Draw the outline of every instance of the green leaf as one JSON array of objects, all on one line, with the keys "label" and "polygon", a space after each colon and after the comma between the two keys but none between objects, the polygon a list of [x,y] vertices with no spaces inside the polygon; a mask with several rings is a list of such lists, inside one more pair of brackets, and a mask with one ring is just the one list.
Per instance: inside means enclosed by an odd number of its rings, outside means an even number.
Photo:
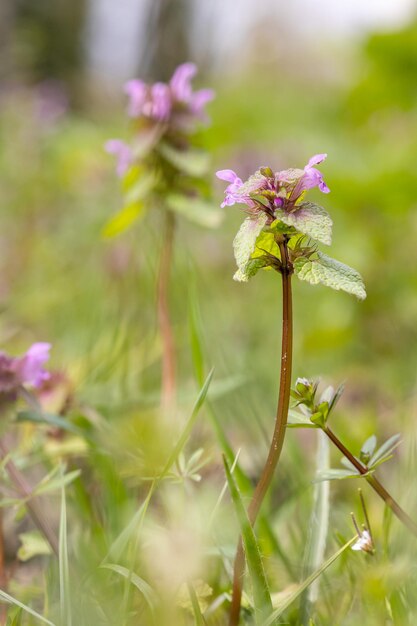
[{"label": "green leaf", "polygon": [[333,223],[327,211],[322,207],[311,202],[302,202],[294,211],[289,213],[282,211],[275,212],[276,217],[287,225],[292,226],[299,232],[312,238],[313,239],[326,245],[330,245],[332,238],[332,227]]},{"label": "green leaf", "polygon": [[200,177],[208,172],[210,165],[210,155],[204,151],[190,150],[178,150],[166,143],[160,143],[158,147],[159,153],[173,166],[178,170],[192,177]]},{"label": "green leaf", "polygon": [[340,480],[350,478],[358,478],[362,476],[360,473],[354,473],[350,470],[346,469],[330,469],[323,472],[319,472],[313,482],[317,482],[331,480]]},{"label": "green leaf", "polygon": [[108,569],[118,574],[126,579],[139,590],[145,599],[152,611],[155,607],[157,602],[157,597],[151,586],[142,578],[128,568],[117,564],[106,563],[99,566],[102,568]]},{"label": "green leaf", "polygon": [[357,535],[343,546],[326,561],[299,586],[268,618],[261,626],[271,626],[287,609],[293,602],[297,600],[300,595],[330,566],[357,540]]},{"label": "green leaf", "polygon": [[208,228],[215,228],[219,226],[223,218],[223,212],[218,209],[208,202],[200,198],[196,198],[180,194],[170,194],[164,199],[168,208],[195,224]]},{"label": "green leaf", "polygon": [[401,435],[398,433],[391,437],[383,444],[380,447],[371,458],[369,462],[369,467],[372,467],[376,465],[381,463],[383,459],[386,460],[391,457],[392,453],[395,449],[401,442]]},{"label": "green leaf", "polygon": [[359,273],[352,268],[318,251],[316,259],[308,259],[304,257],[295,260],[294,265],[294,270],[299,279],[309,282],[312,286],[320,283],[336,290],[342,290],[363,300],[366,296],[365,286]]},{"label": "green leaf", "polygon": [[375,450],[377,442],[376,436],[372,434],[364,443],[360,451],[360,462],[367,464]]},{"label": "green leaf", "polygon": [[236,484],[225,457],[223,457],[227,481],[235,510],[239,523],[249,572],[252,584],[255,613],[255,622],[260,625],[272,613],[272,603],[268,585],[263,566],[259,548],[253,528],[250,522],[239,491]]},{"label": "green leaf", "polygon": [[262,266],[262,262],[251,263],[251,258],[256,246],[257,240],[267,220],[267,215],[262,213],[255,219],[248,217],[245,219],[233,241],[234,255],[238,269],[234,276],[234,280],[241,282],[247,282],[250,277],[254,275]]},{"label": "green leaf", "polygon": [[33,490],[33,495],[38,495],[42,494],[49,493],[58,489],[61,489],[75,480],[81,474],[81,470],[75,470],[65,474],[61,473],[59,477],[49,480],[50,479],[43,479]]},{"label": "green leaf", "polygon": [[26,422],[41,423],[70,432],[83,438],[88,438],[88,434],[80,428],[67,419],[61,416],[49,413],[35,411],[33,410],[27,410],[23,411],[19,411],[16,417],[17,422]]},{"label": "green leaf", "polygon": [[124,207],[115,215],[109,219],[102,232],[104,237],[108,238],[116,236],[127,229],[140,217],[145,216],[145,207],[147,198],[154,187],[156,183],[156,179],[153,173],[140,174],[138,179],[133,182],[127,187],[127,191],[124,195]]},{"label": "green leaf", "polygon": [[35,530],[19,534],[19,540],[21,541],[21,545],[18,550],[17,554],[19,561],[25,562],[36,556],[43,555],[50,555],[52,552],[50,545],[39,531]]},{"label": "green leaf", "polygon": [[145,206],[143,202],[136,202],[136,203],[124,206],[118,213],[107,222],[102,232],[103,236],[107,238],[113,237],[127,230],[139,217],[143,217],[145,213]]}]

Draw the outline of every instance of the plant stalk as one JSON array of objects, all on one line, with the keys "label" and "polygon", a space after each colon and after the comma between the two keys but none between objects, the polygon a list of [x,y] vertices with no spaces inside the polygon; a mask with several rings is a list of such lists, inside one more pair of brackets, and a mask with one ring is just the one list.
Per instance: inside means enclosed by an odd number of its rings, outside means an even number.
[{"label": "plant stalk", "polygon": [[175,395],[175,350],[171,319],[169,309],[169,299],[168,295],[173,251],[173,244],[175,224],[175,219],[173,213],[167,210],[165,216],[165,230],[164,234],[159,268],[157,294],[157,310],[160,335],[162,340],[162,386],[161,401],[162,409],[165,411],[173,406]]},{"label": "plant stalk", "polygon": [[[37,527],[44,536],[50,545],[54,553],[58,556],[59,550],[58,540],[56,535],[41,507],[39,501],[33,496],[31,488],[22,474],[10,458],[5,464],[5,468],[11,480],[20,496],[24,501],[28,511],[33,521]],[[0,457],[3,461],[7,456],[8,452],[3,442],[0,441]]]},{"label": "plant stalk", "polygon": [[417,525],[402,508],[374,475],[375,474],[368,474],[369,468],[356,459],[354,455],[349,451],[328,426],[325,426],[323,429],[326,434],[335,445],[350,462],[367,481],[374,490],[402,523],[411,531],[413,535],[417,537]]},{"label": "plant stalk", "polygon": [[[278,244],[280,249],[281,261],[280,271],[282,279],[282,336],[279,393],[277,410],[274,431],[267,459],[248,508],[248,518],[253,527],[265,496],[273,478],[274,472],[279,460],[283,446],[286,428],[290,397],[292,364],[293,325],[292,312],[292,302],[291,279],[293,268],[288,255],[287,241],[284,237]],[[234,564],[234,574],[232,598],[229,622],[229,626],[237,626],[239,622],[245,560],[242,541],[240,536]]]}]

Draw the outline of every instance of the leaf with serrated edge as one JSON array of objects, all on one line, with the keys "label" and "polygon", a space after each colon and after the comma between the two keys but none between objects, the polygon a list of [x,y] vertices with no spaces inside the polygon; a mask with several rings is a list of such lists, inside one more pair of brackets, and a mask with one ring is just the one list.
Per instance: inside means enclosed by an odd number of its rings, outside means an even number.
[{"label": "leaf with serrated edge", "polygon": [[242,282],[247,282],[250,276],[255,274],[258,268],[252,264],[252,268],[247,266],[250,264],[252,254],[255,249],[257,239],[263,228],[267,220],[266,214],[261,214],[255,220],[249,217],[244,220],[233,242],[234,254],[238,269],[233,278],[237,281]]},{"label": "leaf with serrated edge", "polygon": [[332,227],[333,223],[327,211],[322,207],[311,202],[302,202],[297,209],[292,212],[277,212],[276,217],[289,226],[293,226],[297,231],[312,238],[313,239],[326,245],[330,245],[332,238]]},{"label": "leaf with serrated edge", "polygon": [[353,295],[360,299],[366,299],[366,294],[365,287],[361,276],[356,270],[328,256],[321,252],[317,252],[317,259],[298,258],[294,263],[294,270],[299,279],[309,282],[312,286],[320,283],[336,290],[342,290]]}]

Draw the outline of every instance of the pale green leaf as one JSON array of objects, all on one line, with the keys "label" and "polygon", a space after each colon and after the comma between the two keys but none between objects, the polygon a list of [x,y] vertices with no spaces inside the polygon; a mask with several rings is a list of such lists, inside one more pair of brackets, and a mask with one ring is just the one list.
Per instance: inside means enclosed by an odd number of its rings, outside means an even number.
[{"label": "pale green leaf", "polygon": [[196,198],[180,194],[170,194],[165,199],[166,204],[171,210],[192,222],[198,225],[209,228],[214,228],[218,227],[222,220],[223,216],[223,212],[218,209],[208,202],[200,198]]},{"label": "pale green leaf", "polygon": [[322,207],[311,202],[303,202],[293,211],[288,213],[283,211],[276,212],[276,217],[287,225],[292,226],[299,232],[312,238],[317,241],[327,245],[331,245],[332,235],[332,227],[333,223],[327,211]]},{"label": "pale green leaf", "polygon": [[310,421],[310,418],[297,411],[290,409],[288,414],[287,427],[292,428],[319,428],[318,426]]},{"label": "pale green leaf", "polygon": [[178,150],[166,143],[160,143],[158,148],[159,153],[172,165],[177,169],[190,176],[194,177],[198,177],[202,176],[208,172],[210,165],[210,157],[208,153],[202,151],[192,150]]},{"label": "pale green leaf", "polygon": [[21,545],[18,550],[17,554],[19,561],[25,562],[36,556],[44,555],[48,555],[52,553],[52,550],[48,542],[38,530],[19,534],[19,540],[21,541]]},{"label": "pale green leaf", "polygon": [[[241,282],[247,282],[249,278],[255,274],[258,269],[263,266],[259,260],[251,265],[251,257],[255,250],[257,240],[267,220],[267,215],[262,213],[255,219],[247,217],[242,224],[233,242],[234,254],[238,269],[234,276],[234,280]],[[256,263],[259,265],[256,267]]]},{"label": "pale green leaf", "polygon": [[295,260],[294,265],[294,269],[296,274],[300,279],[308,282],[313,285],[322,284],[330,287],[336,290],[342,290],[355,296],[363,300],[366,296],[365,286],[359,273],[352,268],[318,251],[316,259],[308,259],[304,257]]},{"label": "pale green leaf", "polygon": [[52,492],[58,490],[74,481],[81,473],[81,470],[75,470],[66,474],[63,474],[56,478],[49,480],[43,479],[33,490],[33,495],[38,495]]},{"label": "pale green leaf", "polygon": [[374,454],[372,458],[370,459],[369,464],[370,468],[376,464],[379,464],[379,462],[387,457],[391,457],[392,453],[395,449],[401,442],[401,435],[398,433],[391,437],[383,444],[380,447]]},{"label": "pale green leaf", "polygon": [[350,478],[360,478],[362,475],[359,473],[354,473],[350,470],[346,469],[329,469],[329,470],[317,473],[316,477],[313,482],[327,481],[330,480],[340,480]]}]

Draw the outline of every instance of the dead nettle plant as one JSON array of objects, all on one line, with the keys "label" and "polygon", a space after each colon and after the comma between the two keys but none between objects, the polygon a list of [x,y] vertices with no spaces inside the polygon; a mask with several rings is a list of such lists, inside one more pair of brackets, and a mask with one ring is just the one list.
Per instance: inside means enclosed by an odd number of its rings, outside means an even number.
[{"label": "dead nettle plant", "polygon": [[129,99],[127,112],[131,121],[129,142],[113,139],[106,142],[106,150],[117,157],[116,172],[120,178],[123,197],[123,208],[105,225],[104,236],[111,237],[123,232],[148,212],[157,209],[161,211],[161,250],[157,286],[157,310],[159,329],[162,342],[162,405],[165,409],[173,405],[176,385],[174,338],[170,313],[168,296],[173,254],[174,231],[177,217],[184,218],[201,226],[212,228],[219,224],[222,214],[210,202],[210,188],[207,177],[210,164],[208,154],[201,148],[198,131],[202,124],[207,124],[209,120],[205,111],[206,104],[214,98],[214,92],[210,89],[192,90],[191,81],[198,70],[193,63],[184,63],[177,68],[168,84],[160,82],[150,85],[138,79],[127,81],[124,90]]},{"label": "dead nettle plant", "polygon": [[[332,237],[332,220],[324,208],[305,199],[307,190],[317,187],[324,193],[330,192],[321,173],[315,166],[321,163],[328,155],[319,154],[312,157],[303,169],[290,169],[274,172],[268,167],[261,167],[244,183],[233,170],[220,170],[216,177],[229,182],[222,207],[243,203],[247,215],[234,240],[234,250],[237,268],[234,279],[245,283],[261,269],[274,270],[280,274],[282,287],[282,338],[278,403],[275,424],[268,456],[247,511],[247,521],[253,527],[279,461],[286,431],[291,392],[293,327],[291,282],[293,276],[314,285],[320,284],[355,295],[360,301],[366,297],[365,287],[359,272],[330,257],[319,249],[319,244],[330,245]],[[292,415],[291,425],[321,428],[344,455],[347,465],[342,471],[343,477],[352,475],[363,476],[396,515],[416,535],[417,527],[374,475],[375,468],[390,457],[398,438],[391,439],[375,452],[375,439],[365,442],[359,458],[355,457],[334,434],[326,422],[341,392],[327,389],[322,397],[316,398],[317,384],[305,379],[298,379],[293,394],[302,413]],[[239,540],[234,566],[233,591],[229,626],[236,626],[239,622],[245,558],[246,541],[245,536]],[[331,472],[326,478],[341,478],[340,471],[337,475]]]}]

